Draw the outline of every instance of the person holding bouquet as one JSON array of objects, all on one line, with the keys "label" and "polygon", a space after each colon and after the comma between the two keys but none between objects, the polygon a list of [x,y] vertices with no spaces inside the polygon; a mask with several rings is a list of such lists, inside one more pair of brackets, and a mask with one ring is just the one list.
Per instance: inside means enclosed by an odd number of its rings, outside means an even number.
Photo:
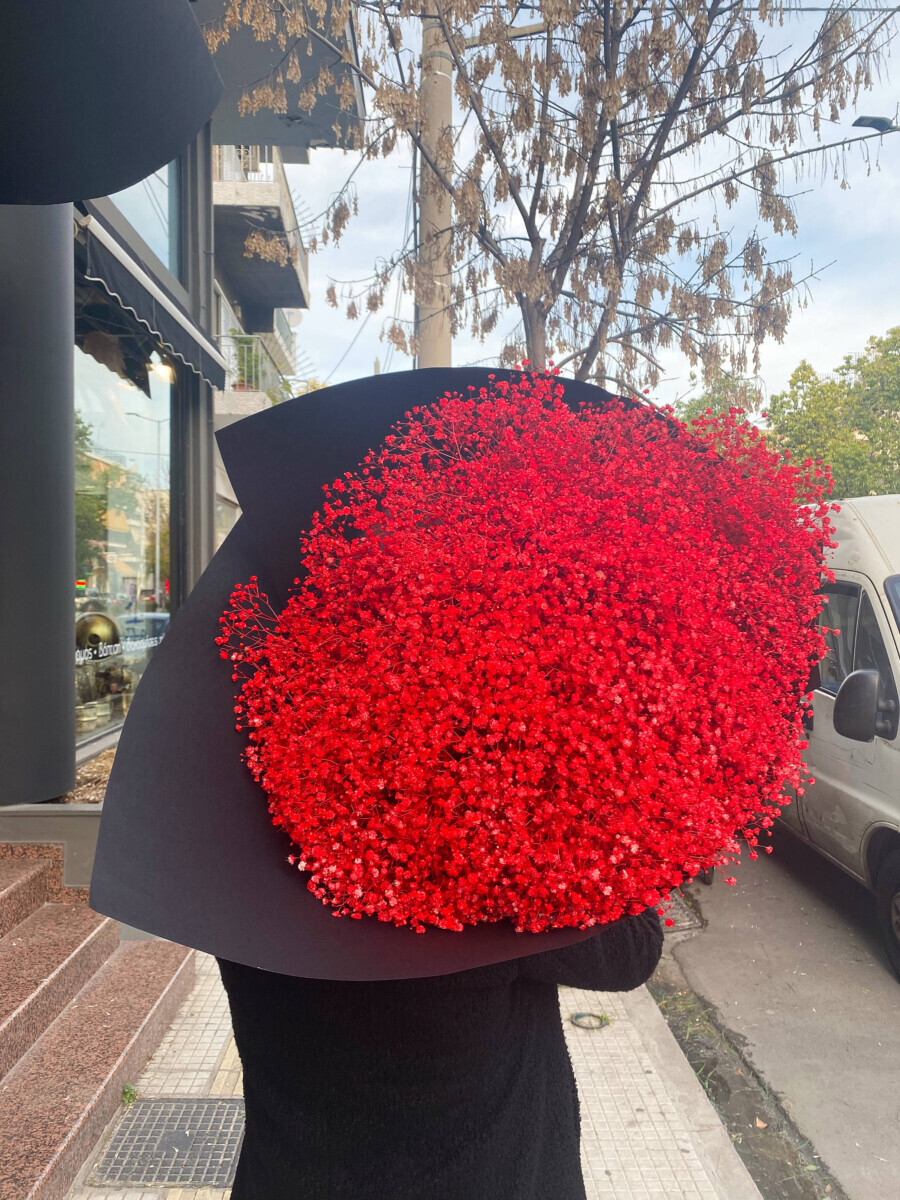
[{"label": "person holding bouquet", "polygon": [[[802,782],[802,703],[810,665],[821,654],[816,595],[828,533],[827,470],[779,456],[737,412],[685,426],[657,408],[545,373],[436,370],[358,381],[293,401],[224,430],[219,441],[244,514],[172,627],[137,692],[118,753],[101,831],[91,902],[103,912],[217,954],[243,1063],[247,1126],[232,1200],[501,1200],[581,1200],[578,1099],[559,1014],[557,985],[621,991],[642,985],[659,961],[666,896],[685,879],[759,845],[778,809],[784,782]],[[192,679],[195,703],[188,721],[177,684]],[[166,732],[176,744],[160,764],[152,753]]]}]

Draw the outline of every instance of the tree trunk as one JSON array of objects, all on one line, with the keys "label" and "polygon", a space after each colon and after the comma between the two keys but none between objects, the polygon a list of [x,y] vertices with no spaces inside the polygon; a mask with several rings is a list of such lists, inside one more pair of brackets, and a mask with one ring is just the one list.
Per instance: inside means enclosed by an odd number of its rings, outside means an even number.
[{"label": "tree trunk", "polygon": [[[450,319],[451,290],[450,239],[448,231],[452,220],[450,196],[433,176],[429,167],[422,163],[419,221],[421,241],[419,249],[419,269],[427,275],[427,285],[417,293],[418,329],[417,367],[451,366],[452,361],[452,341]],[[423,35],[421,88],[424,106],[423,141],[447,176],[452,176],[452,151],[442,141],[442,134],[452,123],[452,61],[438,19],[423,13],[422,20]]]},{"label": "tree trunk", "polygon": [[525,334],[527,357],[532,367],[538,370],[545,370],[547,366],[546,335],[546,318],[534,303],[520,293],[519,304],[523,319]]},{"label": "tree trunk", "polygon": [[[603,310],[603,315],[582,356],[574,378],[580,381],[588,381],[598,357],[604,363],[607,356],[607,341],[611,322],[616,319],[618,305],[621,298],[621,290],[608,291]],[[605,387],[609,381],[604,375],[602,382]]]}]

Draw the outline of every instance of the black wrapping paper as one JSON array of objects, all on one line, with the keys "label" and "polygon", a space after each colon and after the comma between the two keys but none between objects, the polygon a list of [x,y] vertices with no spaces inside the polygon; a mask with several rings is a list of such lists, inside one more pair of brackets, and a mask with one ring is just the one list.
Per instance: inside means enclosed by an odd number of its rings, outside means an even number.
[{"label": "black wrapping paper", "polygon": [[[570,945],[596,932],[571,929],[536,934],[516,933],[510,923],[486,923],[455,932],[429,928],[421,934],[372,919],[338,918],[306,889],[306,876],[286,862],[292,847],[285,835],[271,826],[265,796],[242,761],[245,735],[234,730],[234,683],[214,641],[234,584],[255,575],[277,609],[283,605],[299,567],[299,538],[323,500],[322,486],[359,464],[369,449],[378,447],[392,425],[414,406],[431,402],[448,390],[487,385],[489,375],[509,378],[514,372],[459,368],[395,373],[335,386],[287,402],[231,425],[216,436],[243,514],[174,621],[140,682],[123,730],[105,800],[91,890],[91,904],[97,910],[142,929],[240,963],[294,976],[354,980],[424,977],[459,971]],[[598,388],[564,379],[566,402],[604,404],[610,396]]]}]

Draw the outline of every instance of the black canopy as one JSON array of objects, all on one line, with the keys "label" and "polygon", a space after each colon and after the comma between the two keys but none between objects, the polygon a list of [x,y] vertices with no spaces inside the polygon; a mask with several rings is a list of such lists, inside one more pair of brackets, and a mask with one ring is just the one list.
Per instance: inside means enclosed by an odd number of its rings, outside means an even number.
[{"label": "black canopy", "polygon": [[195,137],[217,105],[223,88],[188,0],[36,0],[4,5],[0,54],[0,111],[3,115],[3,136],[0,140],[0,204],[54,204],[114,193],[134,184],[176,157]]},{"label": "black canopy", "polygon": [[218,349],[131,246],[127,246],[102,219],[95,206],[87,202],[80,206],[87,215],[81,223],[85,233],[86,257],[84,273],[87,280],[98,283],[153,334],[171,355],[179,359],[212,386],[221,390],[225,388],[225,364]]}]

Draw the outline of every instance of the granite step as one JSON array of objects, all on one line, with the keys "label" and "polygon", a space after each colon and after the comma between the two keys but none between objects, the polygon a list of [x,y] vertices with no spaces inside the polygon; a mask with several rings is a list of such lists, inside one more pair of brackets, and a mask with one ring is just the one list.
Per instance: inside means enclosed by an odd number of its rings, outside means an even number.
[{"label": "granite step", "polygon": [[0,859],[0,939],[48,899],[49,879],[48,864],[39,860],[15,859]]},{"label": "granite step", "polygon": [[193,985],[194,952],[167,941],[124,942],[0,1084],[0,1160],[5,1164],[0,1183],[0,1200],[61,1200],[119,1106],[125,1084],[134,1084]]},{"label": "granite step", "polygon": [[0,1080],[6,1075],[116,949],[119,941],[118,923],[94,912],[87,905],[46,903],[12,928],[0,942]]}]

